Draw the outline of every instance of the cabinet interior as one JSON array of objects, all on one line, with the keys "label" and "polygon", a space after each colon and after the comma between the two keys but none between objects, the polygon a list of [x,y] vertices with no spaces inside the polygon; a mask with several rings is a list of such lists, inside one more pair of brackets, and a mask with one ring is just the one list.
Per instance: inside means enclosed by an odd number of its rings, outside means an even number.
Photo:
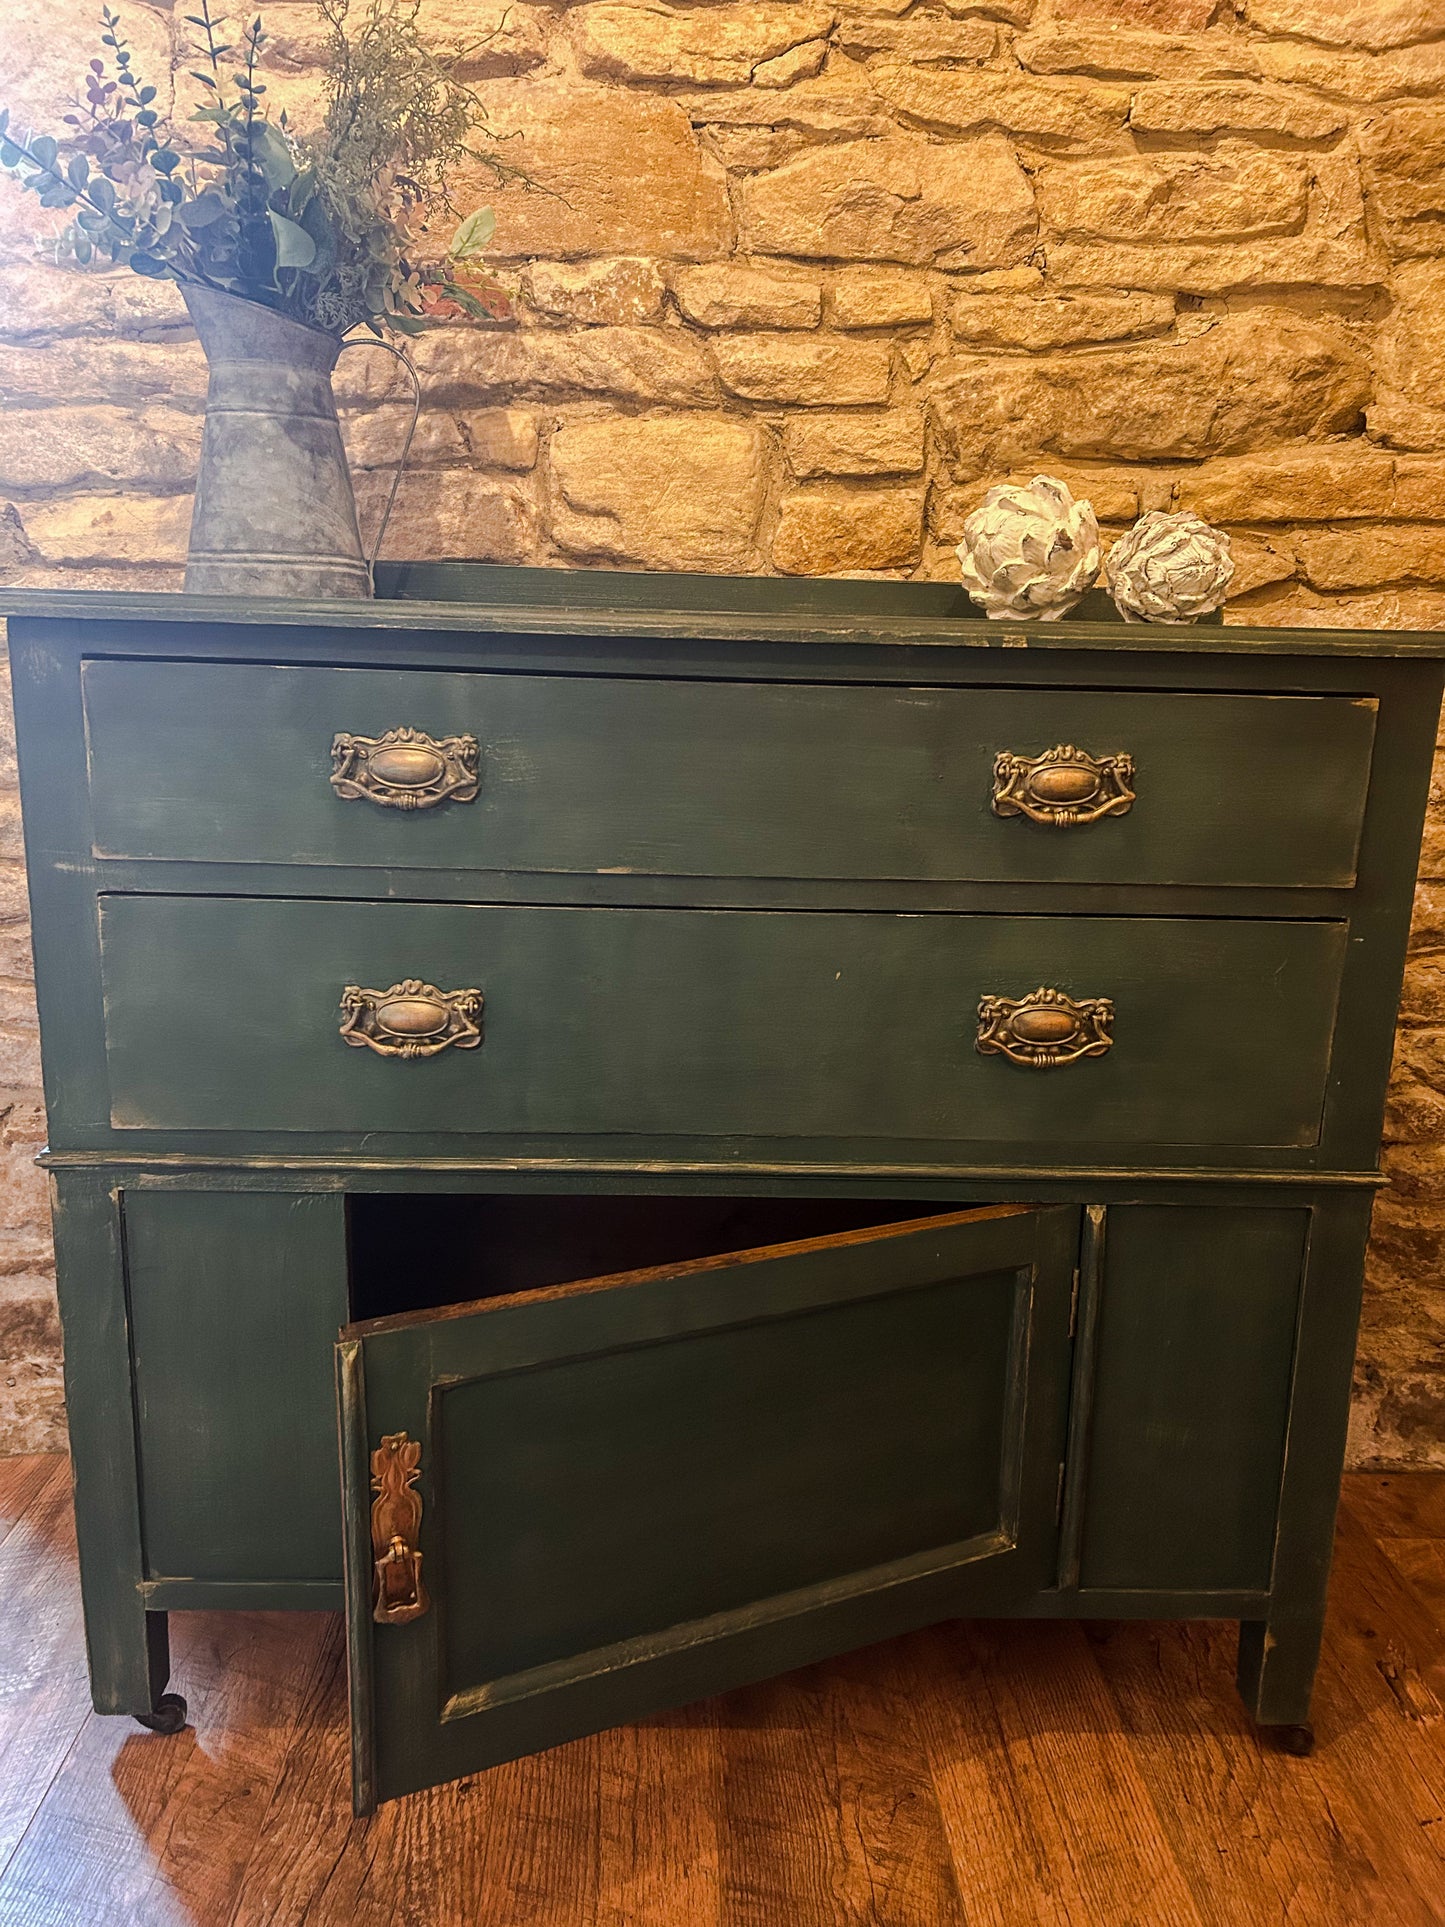
[{"label": "cabinet interior", "polygon": [[622,1273],[957,1212],[959,1205],[894,1199],[810,1199],[758,1197],[474,1194],[389,1192],[352,1194],[347,1201],[350,1314],[358,1321],[464,1303]]}]

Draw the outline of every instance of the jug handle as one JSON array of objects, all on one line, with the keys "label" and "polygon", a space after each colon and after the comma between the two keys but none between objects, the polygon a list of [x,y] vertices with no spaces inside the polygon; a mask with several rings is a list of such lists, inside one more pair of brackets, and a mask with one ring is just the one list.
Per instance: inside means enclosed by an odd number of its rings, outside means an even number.
[{"label": "jug handle", "polygon": [[408,458],[418,423],[421,405],[421,385],[417,371],[410,356],[390,343],[374,337],[359,337],[341,342],[341,351],[356,347],[380,349],[392,356],[405,371],[412,385],[413,405],[410,421],[393,473],[391,484],[376,533],[366,561],[373,595],[375,590],[375,567]]}]

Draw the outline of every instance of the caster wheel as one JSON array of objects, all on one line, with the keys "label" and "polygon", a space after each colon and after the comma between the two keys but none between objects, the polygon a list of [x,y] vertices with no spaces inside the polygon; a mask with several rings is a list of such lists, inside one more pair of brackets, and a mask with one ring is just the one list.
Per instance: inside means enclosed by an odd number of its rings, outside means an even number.
[{"label": "caster wheel", "polygon": [[183,1697],[173,1693],[168,1693],[161,1696],[153,1713],[134,1716],[140,1725],[151,1731],[167,1735],[174,1734],[182,1730],[186,1723],[187,1706]]},{"label": "caster wheel", "polygon": [[1305,1724],[1283,1726],[1275,1730],[1277,1744],[1280,1750],[1291,1756],[1301,1758],[1310,1756],[1315,1748],[1315,1735],[1312,1726]]}]

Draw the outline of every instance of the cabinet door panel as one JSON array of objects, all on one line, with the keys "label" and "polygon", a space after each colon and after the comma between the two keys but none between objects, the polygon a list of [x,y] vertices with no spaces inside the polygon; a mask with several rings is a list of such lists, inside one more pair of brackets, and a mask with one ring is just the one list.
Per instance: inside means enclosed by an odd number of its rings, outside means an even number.
[{"label": "cabinet door panel", "polygon": [[[1006,1609],[1049,1582],[1056,1541],[1055,1507],[1067,1379],[1069,1282],[1078,1238],[1075,1209],[1007,1207],[856,1232],[354,1327],[340,1351],[358,1805],[393,1796],[954,1613]],[[402,1433],[417,1451],[424,1611],[404,1623],[376,1623],[373,1562],[401,1515],[369,1510],[368,1457]]]},{"label": "cabinet door panel", "polygon": [[1269,1586],[1290,1394],[1299,1296],[1310,1213],[1304,1209],[1123,1206],[1109,1210],[1081,1569],[1082,1587],[1159,1590],[1263,1590]]},{"label": "cabinet door panel", "polygon": [[226,1582],[337,1581],[341,1555],[330,1351],[346,1314],[345,1241],[340,1198],[212,1191],[130,1191],[125,1198],[126,1255],[147,1576]]}]

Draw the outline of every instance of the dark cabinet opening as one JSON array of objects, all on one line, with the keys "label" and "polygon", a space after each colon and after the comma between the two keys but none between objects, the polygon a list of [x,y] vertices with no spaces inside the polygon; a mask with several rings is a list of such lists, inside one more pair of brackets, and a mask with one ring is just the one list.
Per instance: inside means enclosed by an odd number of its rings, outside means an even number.
[{"label": "dark cabinet opening", "polygon": [[412,1313],[817,1238],[957,1213],[959,1205],[896,1199],[848,1200],[749,1197],[412,1193],[353,1193],[347,1203],[351,1319],[358,1321]]}]

